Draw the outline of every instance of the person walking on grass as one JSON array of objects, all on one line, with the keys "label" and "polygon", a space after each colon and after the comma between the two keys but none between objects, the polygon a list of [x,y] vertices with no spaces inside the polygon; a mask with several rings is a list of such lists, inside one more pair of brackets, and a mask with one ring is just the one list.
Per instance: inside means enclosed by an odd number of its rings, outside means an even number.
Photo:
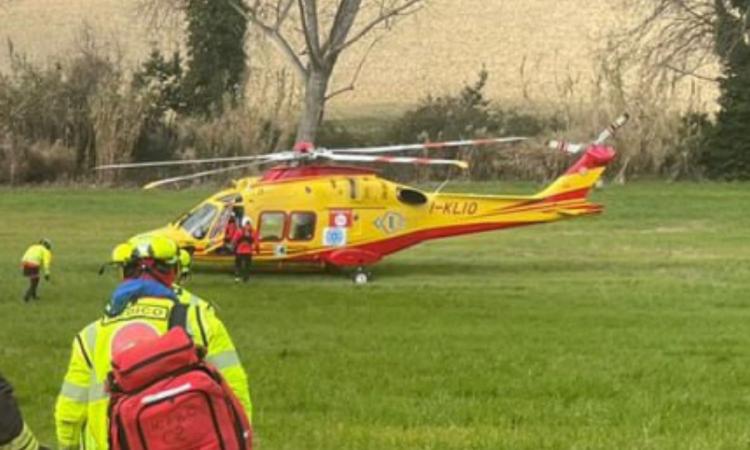
[{"label": "person walking on grass", "polygon": [[0,373],[0,449],[5,450],[49,450],[47,447],[41,446],[32,432],[23,419],[14,396],[12,387],[8,381]]},{"label": "person walking on grass", "polygon": [[235,281],[240,281],[247,282],[249,278],[250,267],[252,262],[252,255],[256,241],[255,231],[253,229],[251,220],[246,216],[242,221],[242,226],[235,233],[233,237],[232,242],[235,254]]},{"label": "person walking on grass", "polygon": [[37,292],[41,274],[48,282],[50,279],[50,270],[52,258],[51,252],[52,246],[50,239],[43,238],[37,243],[30,246],[23,255],[21,260],[22,272],[23,276],[29,279],[29,285],[24,295],[23,299],[26,303],[32,299],[39,299]]}]

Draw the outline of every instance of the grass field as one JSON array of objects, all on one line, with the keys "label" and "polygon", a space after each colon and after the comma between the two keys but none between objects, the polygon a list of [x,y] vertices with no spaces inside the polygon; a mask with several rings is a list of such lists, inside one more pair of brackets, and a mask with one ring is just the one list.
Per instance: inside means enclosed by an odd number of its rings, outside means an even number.
[{"label": "grass field", "polygon": [[[195,292],[216,302],[237,344],[250,377],[255,407],[255,425],[260,449],[740,449],[750,445],[750,185],[670,184],[643,183],[605,189],[594,196],[609,206],[601,217],[430,243],[392,257],[375,268],[375,283],[357,288],[344,278],[321,274],[259,274],[250,285],[235,285],[228,274],[215,271],[196,275],[191,284]],[[73,334],[98,315],[115,282],[114,276],[98,277],[95,272],[114,244],[136,232],[161,225],[209,191],[157,192],[41,189],[37,190],[0,190],[0,370],[14,382],[28,420],[45,442],[54,439],[52,408],[64,372]],[[41,285],[42,301],[27,306],[20,301],[24,285],[17,263],[25,247],[44,234],[56,244],[52,284]],[[479,185],[474,189],[497,193],[509,186]]]}]

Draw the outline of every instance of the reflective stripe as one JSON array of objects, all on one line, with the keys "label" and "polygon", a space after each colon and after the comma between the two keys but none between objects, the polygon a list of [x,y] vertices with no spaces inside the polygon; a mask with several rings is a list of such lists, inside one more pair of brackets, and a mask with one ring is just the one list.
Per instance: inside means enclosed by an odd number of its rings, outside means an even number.
[{"label": "reflective stripe", "polygon": [[76,385],[65,381],[62,386],[61,390],[60,395],[65,397],[71,400],[81,403],[87,403],[89,396],[89,388]]},{"label": "reflective stripe", "polygon": [[196,312],[196,317],[199,328],[201,335],[201,337],[205,347],[209,347],[209,343],[206,335],[205,326],[204,328],[201,312],[202,308],[197,307],[195,308],[194,308]]},{"label": "reflective stripe", "polygon": [[22,431],[20,435],[19,435],[10,442],[4,445],[0,445],[0,450],[39,450],[39,444],[35,437],[31,431],[25,423],[24,423]]},{"label": "reflective stripe", "polygon": [[193,328],[190,320],[187,320],[185,325],[187,334],[191,337],[192,340],[195,340],[195,336],[192,328]]},{"label": "reflective stripe", "polygon": [[240,364],[239,357],[235,351],[227,351],[214,355],[210,355],[206,357],[206,361],[213,365],[215,367],[220,370]]},{"label": "reflective stripe", "polygon": [[96,323],[92,323],[86,327],[85,332],[85,341],[88,348],[88,353],[92,363],[92,378],[96,380],[96,350],[97,328]]},{"label": "reflective stripe", "polygon": [[105,388],[104,384],[95,383],[89,387],[88,398],[89,402],[94,402],[107,399],[109,398],[109,395]]}]

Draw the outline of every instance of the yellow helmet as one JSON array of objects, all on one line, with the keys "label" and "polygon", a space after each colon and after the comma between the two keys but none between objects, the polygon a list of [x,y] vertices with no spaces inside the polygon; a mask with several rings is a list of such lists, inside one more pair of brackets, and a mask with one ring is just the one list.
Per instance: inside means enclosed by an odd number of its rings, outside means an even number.
[{"label": "yellow helmet", "polygon": [[134,247],[130,242],[117,245],[113,250],[111,256],[111,263],[124,265],[132,260],[134,251]]},{"label": "yellow helmet", "polygon": [[134,238],[131,242],[134,248],[133,254],[136,259],[151,259],[165,263],[169,265],[176,265],[179,260],[179,249],[176,243],[172,240],[166,237],[157,235],[152,235]]}]

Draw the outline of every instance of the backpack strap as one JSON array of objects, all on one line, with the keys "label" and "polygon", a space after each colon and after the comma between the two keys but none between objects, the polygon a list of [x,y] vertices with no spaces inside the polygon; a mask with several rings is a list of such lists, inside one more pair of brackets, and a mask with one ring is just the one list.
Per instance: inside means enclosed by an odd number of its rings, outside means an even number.
[{"label": "backpack strap", "polygon": [[171,330],[171,329],[179,326],[180,327],[187,331],[187,327],[188,305],[185,305],[176,301],[175,302],[170,312],[170,315],[168,321],[168,329]]}]

